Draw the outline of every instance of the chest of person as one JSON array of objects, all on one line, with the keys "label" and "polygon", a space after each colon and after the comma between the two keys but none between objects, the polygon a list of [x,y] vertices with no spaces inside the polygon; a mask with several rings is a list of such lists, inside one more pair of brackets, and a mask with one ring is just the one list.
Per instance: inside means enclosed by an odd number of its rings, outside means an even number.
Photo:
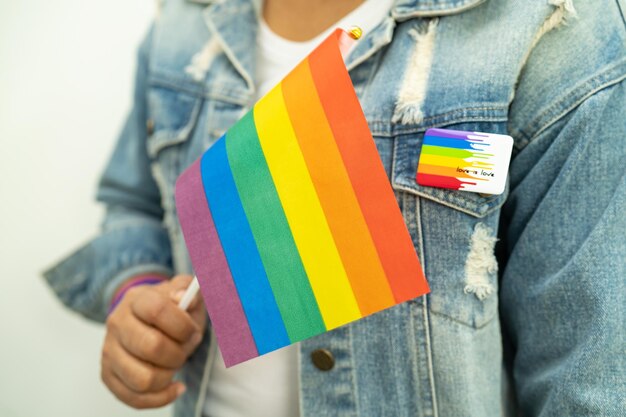
[{"label": "chest of person", "polygon": [[[503,134],[507,134],[508,109],[515,92],[515,85],[538,24],[544,16],[518,13],[498,4],[478,7],[448,16],[388,16],[373,30],[358,41],[346,60],[354,86],[432,291],[429,302],[430,310],[473,328],[481,328],[497,316],[497,265],[494,250],[501,208],[507,197],[507,189],[502,195],[486,195],[419,185],[415,178],[425,130],[432,127]],[[197,158],[255,103],[255,38],[256,16],[252,5],[246,2],[225,2],[205,8],[187,4],[176,4],[157,22],[152,50],[147,100],[149,131],[147,145],[154,175],[161,191],[177,269],[187,272],[190,268],[173,203],[174,184],[179,174]],[[512,25],[525,30],[509,31]]]}]

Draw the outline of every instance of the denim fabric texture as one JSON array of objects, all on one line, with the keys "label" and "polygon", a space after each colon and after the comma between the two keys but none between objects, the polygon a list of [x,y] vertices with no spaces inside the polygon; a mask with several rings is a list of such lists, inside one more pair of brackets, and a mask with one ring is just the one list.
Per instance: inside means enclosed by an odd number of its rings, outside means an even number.
[{"label": "denim fabric texture", "polygon": [[[626,2],[622,0],[576,1],[572,10],[570,0],[399,0],[377,28],[363,36],[347,59],[347,66],[431,289],[431,293],[300,343],[301,416],[399,416],[479,417],[512,415],[535,416],[626,416],[626,178]],[[97,196],[108,208],[101,234],[44,274],[64,304],[91,319],[102,321],[115,288],[131,276],[145,272],[188,273],[192,271],[176,215],[173,196],[175,179],[254,104],[255,44],[258,10],[250,0],[204,1],[166,0],[139,50],[134,107],[100,183]],[[503,195],[491,196],[419,186],[415,179],[423,133],[430,127],[509,134],[515,141],[507,189]],[[176,417],[201,416],[211,339],[208,330],[203,342],[179,374],[189,389],[174,406]],[[311,352],[323,347],[336,358],[333,369],[321,372],[311,361]]]}]

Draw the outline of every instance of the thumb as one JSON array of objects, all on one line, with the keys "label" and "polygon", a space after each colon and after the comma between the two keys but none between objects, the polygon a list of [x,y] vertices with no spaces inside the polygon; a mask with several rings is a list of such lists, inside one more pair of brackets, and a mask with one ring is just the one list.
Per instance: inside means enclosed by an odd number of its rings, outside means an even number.
[{"label": "thumb", "polygon": [[178,302],[182,297],[185,291],[192,281],[194,276],[188,275],[177,275],[170,280],[169,284],[170,296],[174,301]]}]

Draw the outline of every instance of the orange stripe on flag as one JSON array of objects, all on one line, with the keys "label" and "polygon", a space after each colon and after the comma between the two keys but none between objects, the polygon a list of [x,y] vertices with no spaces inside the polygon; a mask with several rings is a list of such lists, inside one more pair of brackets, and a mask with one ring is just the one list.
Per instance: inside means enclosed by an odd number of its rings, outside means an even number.
[{"label": "orange stripe on flag", "polygon": [[[282,82],[283,95],[295,133],[317,193],[362,315],[368,315],[394,305],[394,298],[350,181],[318,95],[307,60],[304,60]],[[310,126],[317,126],[314,131]]]},{"label": "orange stripe on flag", "polygon": [[260,143],[285,214],[326,327],[328,330],[338,327],[361,317],[360,311],[320,202],[298,143],[282,94],[282,84],[278,84],[254,106],[254,117]]},{"label": "orange stripe on flag", "polygon": [[[309,64],[317,90],[352,184],[395,298],[398,303],[415,297],[428,291],[428,287],[412,243],[383,167],[365,118],[354,118],[350,115],[362,113],[359,102],[347,72],[326,70],[344,64],[339,50],[329,42],[320,45],[309,57]],[[395,213],[392,217],[387,213]]]}]

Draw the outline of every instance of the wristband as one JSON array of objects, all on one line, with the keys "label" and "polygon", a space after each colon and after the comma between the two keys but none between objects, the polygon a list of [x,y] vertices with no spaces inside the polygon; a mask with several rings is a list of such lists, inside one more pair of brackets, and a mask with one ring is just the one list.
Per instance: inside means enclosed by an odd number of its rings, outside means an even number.
[{"label": "wristband", "polygon": [[110,304],[107,315],[109,316],[122,299],[126,292],[130,289],[136,286],[143,285],[155,285],[161,283],[167,279],[166,277],[155,275],[141,275],[133,278],[125,282],[115,293]]}]

